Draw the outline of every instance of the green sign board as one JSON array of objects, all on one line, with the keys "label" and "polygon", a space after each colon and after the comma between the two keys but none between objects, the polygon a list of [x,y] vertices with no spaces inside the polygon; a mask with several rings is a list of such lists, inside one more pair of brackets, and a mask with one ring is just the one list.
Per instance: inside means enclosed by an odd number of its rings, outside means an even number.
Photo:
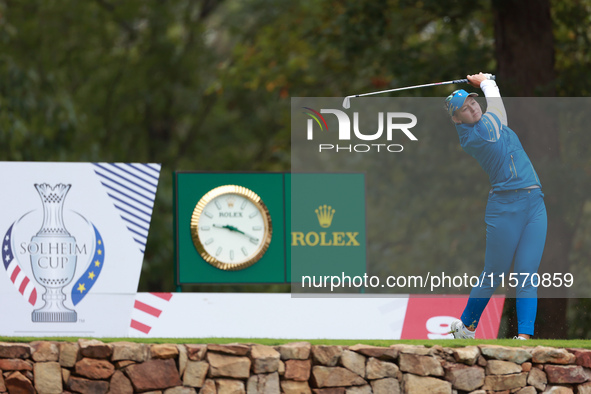
[{"label": "green sign board", "polygon": [[365,185],[364,174],[321,174],[291,174],[290,192],[285,194],[290,195],[290,235],[289,239],[291,272],[288,277],[290,282],[301,283],[304,276],[320,278],[329,275],[362,276],[366,271]]},{"label": "green sign board", "polygon": [[364,174],[235,173],[176,172],[174,178],[174,227],[176,262],[176,285],[188,284],[239,283],[288,283],[301,281],[301,275],[335,275],[343,272],[349,275],[363,274],[366,268],[365,225],[365,187]]}]

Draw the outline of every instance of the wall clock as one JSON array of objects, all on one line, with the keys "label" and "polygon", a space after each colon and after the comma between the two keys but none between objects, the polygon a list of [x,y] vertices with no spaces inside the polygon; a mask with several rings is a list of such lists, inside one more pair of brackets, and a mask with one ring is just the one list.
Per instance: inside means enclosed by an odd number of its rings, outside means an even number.
[{"label": "wall clock", "polygon": [[202,197],[194,208],[190,225],[193,242],[198,252],[205,261],[215,267],[224,270],[240,270],[249,267],[261,259],[267,250],[272,239],[272,223],[269,211],[259,196],[254,192],[246,187],[235,185],[224,185],[211,190]]}]

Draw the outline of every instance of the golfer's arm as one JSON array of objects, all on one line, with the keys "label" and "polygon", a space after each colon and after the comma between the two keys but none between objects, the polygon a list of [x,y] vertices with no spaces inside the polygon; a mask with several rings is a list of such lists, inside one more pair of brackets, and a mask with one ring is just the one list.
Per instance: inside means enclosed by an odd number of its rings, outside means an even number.
[{"label": "golfer's arm", "polygon": [[499,89],[494,80],[486,80],[481,82],[480,87],[484,94],[486,98],[487,102],[487,112],[491,112],[495,114],[501,121],[503,125],[507,126],[507,118],[506,113]]}]

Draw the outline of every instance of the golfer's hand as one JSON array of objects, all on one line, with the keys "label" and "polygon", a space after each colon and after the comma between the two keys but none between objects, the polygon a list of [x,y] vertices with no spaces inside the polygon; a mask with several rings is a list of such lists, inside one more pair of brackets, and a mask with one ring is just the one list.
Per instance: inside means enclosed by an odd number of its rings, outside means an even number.
[{"label": "golfer's hand", "polygon": [[479,74],[469,75],[467,75],[468,83],[474,87],[479,88],[481,82],[488,79],[488,75],[481,72]]}]

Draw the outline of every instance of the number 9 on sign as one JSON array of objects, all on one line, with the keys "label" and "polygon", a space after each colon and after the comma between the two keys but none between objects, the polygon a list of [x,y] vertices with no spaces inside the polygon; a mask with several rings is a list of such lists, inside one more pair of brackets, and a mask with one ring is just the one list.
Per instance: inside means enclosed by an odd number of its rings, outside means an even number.
[{"label": "number 9 on sign", "polygon": [[428,339],[453,339],[453,336],[450,332],[451,329],[450,324],[457,318],[449,316],[435,316],[428,319],[426,323],[426,328],[428,332]]}]

